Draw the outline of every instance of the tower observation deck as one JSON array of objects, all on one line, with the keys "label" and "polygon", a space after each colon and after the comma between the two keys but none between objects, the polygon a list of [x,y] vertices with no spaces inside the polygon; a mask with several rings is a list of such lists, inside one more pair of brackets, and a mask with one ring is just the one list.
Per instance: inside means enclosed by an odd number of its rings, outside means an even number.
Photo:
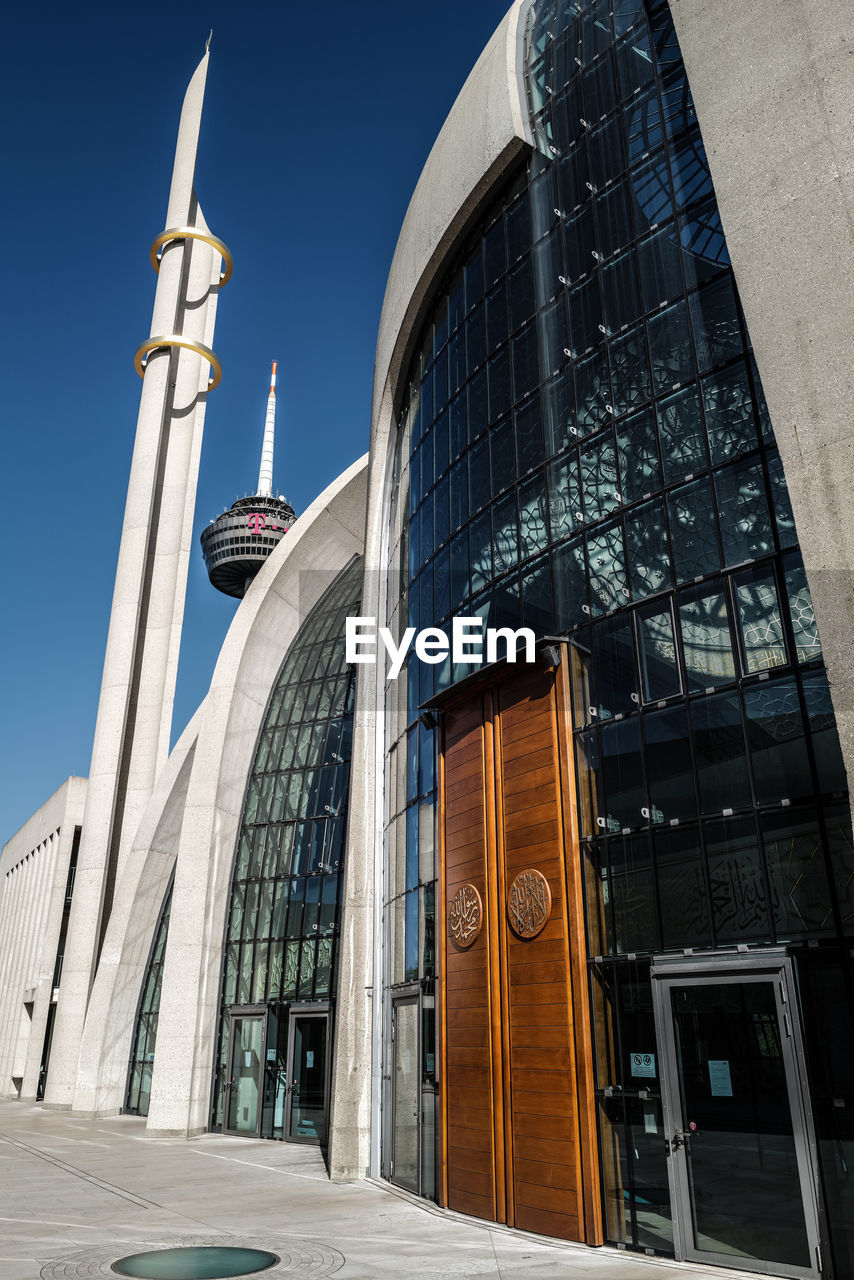
[{"label": "tower observation deck", "polygon": [[200,540],[209,580],[214,587],[231,597],[242,598],[265,561],[294,522],[295,512],[283,496],[273,496],[272,485],[276,400],[275,388],[277,363],[273,362],[270,388],[268,399],[257,493],[237,500],[202,532]]}]

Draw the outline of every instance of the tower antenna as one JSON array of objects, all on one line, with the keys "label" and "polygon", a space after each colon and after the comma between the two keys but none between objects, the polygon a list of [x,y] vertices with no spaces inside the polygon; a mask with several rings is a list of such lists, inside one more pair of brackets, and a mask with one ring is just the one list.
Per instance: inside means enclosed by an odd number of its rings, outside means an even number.
[{"label": "tower antenna", "polygon": [[273,495],[273,469],[276,405],[277,362],[273,360],[269,388],[257,489],[256,494],[239,499],[201,532],[201,546],[211,584],[225,594],[238,598],[243,597],[264,563],[294,522],[295,512],[284,497]]},{"label": "tower antenna", "polygon": [[277,362],[273,360],[270,386],[268,396],[257,491],[258,496],[272,497],[273,464],[275,431]]}]

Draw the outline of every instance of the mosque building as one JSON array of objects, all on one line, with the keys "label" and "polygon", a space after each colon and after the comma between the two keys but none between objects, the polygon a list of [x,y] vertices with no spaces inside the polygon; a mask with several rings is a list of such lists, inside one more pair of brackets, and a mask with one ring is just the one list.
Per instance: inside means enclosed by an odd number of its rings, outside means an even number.
[{"label": "mosque building", "polygon": [[[258,487],[204,529],[201,544],[212,585],[240,599],[204,701],[168,751],[204,410],[219,377],[213,323],[232,257],[203,219],[193,183],[208,53],[184,98],[166,222],[151,251],[158,274],[151,334],[136,354],[143,385],[89,779],[70,778],[5,846],[0,861],[0,1093],[93,1117],[132,1112],[155,1134],[190,1136],[209,1131],[322,1146],[332,1179],[379,1178],[459,1213],[560,1239],[781,1276],[854,1280],[854,864],[847,762],[854,759],[852,431],[848,404],[854,341],[846,266],[854,255],[854,143],[843,106],[854,98],[850,34],[841,6],[752,0],[728,11],[687,0],[514,0],[459,93],[416,184],[391,263],[377,341],[370,447],[298,516],[273,487],[274,364]],[[454,644],[463,623],[505,635],[506,648],[473,662]],[[401,653],[397,677],[380,643],[348,656],[348,621],[356,618]],[[514,662],[510,638],[528,632],[533,646]]]}]

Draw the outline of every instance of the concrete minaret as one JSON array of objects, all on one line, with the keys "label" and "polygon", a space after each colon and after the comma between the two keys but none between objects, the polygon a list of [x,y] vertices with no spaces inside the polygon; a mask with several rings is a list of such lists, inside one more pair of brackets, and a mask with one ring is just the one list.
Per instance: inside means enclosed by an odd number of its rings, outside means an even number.
[{"label": "concrete minaret", "polygon": [[71,1105],[88,998],[116,882],[157,775],[168,754],[202,433],[208,390],[218,384],[221,368],[211,348],[218,291],[232,271],[229,250],[211,234],[202,215],[194,189],[196,155],[209,56],[207,49],[186,90],[179,127],[165,229],[155,240],[150,254],[158,276],[150,335],[136,353],[136,366],[143,383],[116,575],[73,902],[61,980],[45,1103],[60,1106]]}]

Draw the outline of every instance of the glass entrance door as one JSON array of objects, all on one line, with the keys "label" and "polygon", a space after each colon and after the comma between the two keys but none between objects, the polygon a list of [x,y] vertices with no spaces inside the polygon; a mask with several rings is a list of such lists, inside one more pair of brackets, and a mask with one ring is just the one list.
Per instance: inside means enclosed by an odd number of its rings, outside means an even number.
[{"label": "glass entrance door", "polygon": [[328,1012],[303,1013],[292,1010],[290,1017],[290,1037],[291,1055],[288,1126],[287,1140],[323,1144],[326,1140],[327,1120],[327,1042]]},{"label": "glass entrance door", "polygon": [[229,1037],[229,1062],[227,1080],[227,1098],[224,1129],[227,1133],[257,1136],[259,1131],[261,1082],[263,1067],[266,1014],[243,1015],[231,1014]]},{"label": "glass entrance door", "polygon": [[419,1007],[417,996],[395,999],[393,1006],[393,1116],[391,1180],[419,1194],[419,1055],[418,1032]]},{"label": "glass entrance door", "polygon": [[677,1257],[725,1266],[801,1277],[819,1274],[817,1207],[809,1125],[801,1088],[803,1065],[785,958],[756,961],[723,959],[724,971],[692,970],[683,959],[678,974],[672,962],[655,963],[653,970],[659,1048],[663,1051],[663,1103]]}]

